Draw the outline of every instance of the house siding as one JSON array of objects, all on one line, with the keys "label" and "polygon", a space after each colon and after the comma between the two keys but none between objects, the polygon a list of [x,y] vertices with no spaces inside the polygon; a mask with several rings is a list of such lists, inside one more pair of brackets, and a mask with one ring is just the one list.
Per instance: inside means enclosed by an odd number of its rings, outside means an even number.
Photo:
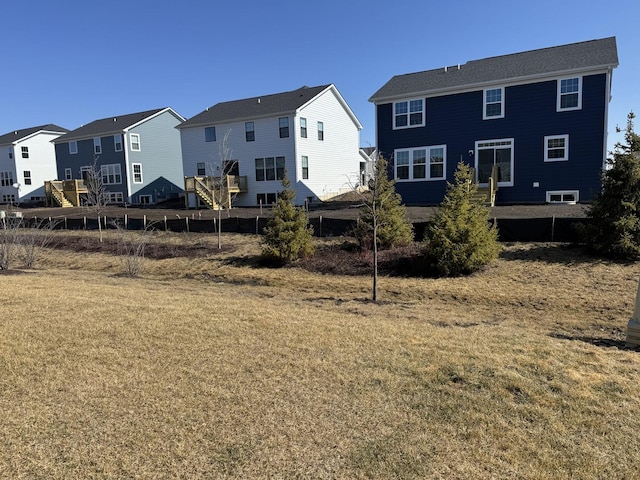
[{"label": "house siding", "polygon": [[[514,156],[513,187],[499,187],[496,203],[545,203],[547,191],[564,190],[579,191],[579,201],[588,201],[600,190],[606,127],[605,122],[607,100],[606,95],[609,76],[604,73],[583,76],[582,97],[582,109],[564,112],[556,112],[557,79],[522,85],[506,86],[505,91],[505,117],[500,119],[482,120],[483,90],[426,98],[426,125],[422,127],[392,130],[392,103],[377,105],[378,150],[389,160],[389,175],[393,178],[393,154],[395,149],[443,144],[447,146],[446,179],[451,183],[457,163],[461,160],[474,166],[477,141],[508,138],[513,139]],[[396,189],[406,204],[436,204],[442,201],[447,186],[444,180],[437,181],[397,182]],[[569,160],[560,162],[544,162],[544,136],[569,134]]]},{"label": "house siding", "polygon": [[254,122],[255,136],[255,141],[247,142],[245,138],[245,121],[234,122],[216,125],[216,142],[205,142],[204,126],[185,128],[181,129],[182,146],[184,170],[185,176],[197,176],[197,163],[205,163],[207,175],[217,175],[216,167],[220,166],[220,151],[225,135],[229,132],[227,144],[230,151],[229,159],[238,161],[239,175],[247,177],[247,192],[238,194],[233,203],[238,206],[255,206],[257,202],[257,194],[277,193],[282,190],[281,181],[256,181],[255,168],[255,158],[284,156],[288,175],[293,184],[296,169],[294,139],[294,115],[288,115],[289,120],[289,138],[279,138],[279,126],[278,119],[287,115],[280,115],[276,117],[257,119],[248,119]]},{"label": "house siding", "polygon": [[[129,183],[131,195],[129,201],[135,204],[140,203],[140,195],[150,195],[152,203],[156,203],[177,198],[184,192],[184,179],[180,133],[175,127],[182,121],[169,111],[166,111],[133,128],[128,132],[126,144],[128,160],[126,175]],[[140,163],[142,167],[142,183],[133,183],[133,163]],[[140,151],[131,151],[130,133],[140,134]]]},{"label": "house siding", "polygon": [[[31,197],[44,197],[44,182],[55,178],[56,172],[56,166],[54,148],[51,141],[60,136],[60,133],[47,133],[41,132],[19,141],[12,145],[7,145],[0,147],[0,171],[7,172],[12,172],[14,183],[20,183],[19,191],[11,185],[7,186],[0,186],[0,198],[4,195],[14,195],[18,203],[31,201]],[[23,160],[21,152],[23,145],[29,148],[29,158]],[[29,171],[31,175],[31,185],[25,185],[24,171]],[[13,158],[9,158],[9,152],[13,152]]]},{"label": "house siding", "polygon": [[[333,90],[329,89],[320,94],[311,102],[299,110],[295,123],[295,129],[297,152],[295,177],[297,193],[296,202],[301,205],[307,197],[323,200],[354,188],[359,179],[360,160],[359,151],[359,130],[343,107]],[[302,179],[302,156],[307,156],[309,161],[309,179]],[[300,117],[307,119],[307,139],[300,136]],[[324,141],[318,140],[317,125],[318,120],[324,123]]]}]

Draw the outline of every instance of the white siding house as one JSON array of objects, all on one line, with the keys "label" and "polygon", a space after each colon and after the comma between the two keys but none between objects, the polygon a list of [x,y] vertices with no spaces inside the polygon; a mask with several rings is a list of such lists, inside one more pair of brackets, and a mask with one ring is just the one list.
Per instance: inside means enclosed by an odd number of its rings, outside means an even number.
[{"label": "white siding house", "polygon": [[[333,84],[314,87],[303,87],[294,91],[216,104],[180,125],[184,176],[219,176],[223,160],[233,161],[234,175],[246,178],[246,187],[235,197],[233,204],[239,206],[252,206],[271,203],[282,189],[281,180],[285,168],[292,187],[297,191],[296,204],[300,205],[307,201],[325,200],[351,189],[358,181],[361,158],[359,154],[359,131],[363,127]],[[188,201],[189,206],[196,207],[196,198],[194,194]]]},{"label": "white siding house", "polygon": [[66,133],[68,130],[52,124],[40,126],[14,131],[0,136],[0,203],[24,203],[45,201],[44,182],[56,178],[56,161],[53,140]]}]

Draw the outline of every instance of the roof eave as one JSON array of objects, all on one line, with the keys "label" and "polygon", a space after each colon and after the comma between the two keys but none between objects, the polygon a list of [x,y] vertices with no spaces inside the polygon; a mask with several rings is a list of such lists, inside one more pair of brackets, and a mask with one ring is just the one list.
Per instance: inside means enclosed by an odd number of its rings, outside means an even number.
[{"label": "roof eave", "polygon": [[570,75],[582,74],[589,73],[593,74],[606,73],[620,65],[616,62],[602,65],[563,70],[532,75],[493,80],[437,89],[408,92],[401,94],[377,97],[371,96],[368,101],[375,104],[386,103],[396,100],[411,97],[418,97],[422,96],[426,97],[439,96],[478,90],[491,86],[509,86],[528,83],[532,83],[546,79],[554,79]]}]

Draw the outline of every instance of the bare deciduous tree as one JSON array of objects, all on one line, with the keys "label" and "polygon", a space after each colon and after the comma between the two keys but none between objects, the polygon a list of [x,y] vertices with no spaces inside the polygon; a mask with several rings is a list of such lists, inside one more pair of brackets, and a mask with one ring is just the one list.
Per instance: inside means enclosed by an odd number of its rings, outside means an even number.
[{"label": "bare deciduous tree", "polygon": [[99,236],[100,242],[103,242],[102,227],[102,222],[101,218],[108,201],[108,191],[105,185],[102,169],[98,164],[99,156],[95,155],[93,164],[90,169],[85,170],[85,175],[84,180],[87,191],[87,197],[85,206],[97,217],[98,222]]}]

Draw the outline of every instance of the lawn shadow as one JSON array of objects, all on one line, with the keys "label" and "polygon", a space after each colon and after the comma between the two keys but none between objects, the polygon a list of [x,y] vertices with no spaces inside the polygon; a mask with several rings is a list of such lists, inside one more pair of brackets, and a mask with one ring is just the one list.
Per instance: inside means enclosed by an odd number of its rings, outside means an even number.
[{"label": "lawn shadow", "polygon": [[596,337],[577,335],[569,335],[557,333],[553,333],[548,336],[558,339],[573,341],[579,341],[603,348],[615,348],[619,350],[633,351],[640,352],[640,346],[627,346],[625,341],[623,340],[611,338]]},{"label": "lawn shadow", "polygon": [[[500,254],[500,258],[509,261],[518,261],[541,262],[552,264],[574,265],[579,264],[600,263],[617,265],[628,265],[633,262],[628,261],[611,259],[595,256],[589,253],[584,245],[561,243],[542,243],[540,244],[522,244],[523,248],[513,249],[504,249]],[[513,243],[509,243],[506,246],[518,245]]]}]

